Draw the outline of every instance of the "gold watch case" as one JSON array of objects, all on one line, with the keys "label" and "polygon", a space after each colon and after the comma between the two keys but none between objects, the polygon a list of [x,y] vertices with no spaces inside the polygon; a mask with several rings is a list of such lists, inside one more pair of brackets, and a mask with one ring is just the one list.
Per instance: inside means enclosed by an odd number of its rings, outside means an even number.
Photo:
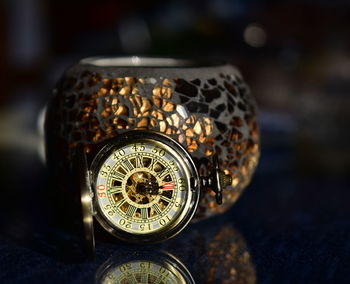
[{"label": "gold watch case", "polygon": [[[190,155],[179,143],[165,135],[157,132],[136,130],[124,133],[108,141],[96,155],[93,159],[91,165],[88,169],[88,185],[90,193],[86,195],[86,188],[82,194],[82,204],[85,223],[86,239],[93,239],[87,232],[93,233],[91,221],[86,213],[91,207],[92,214],[105,230],[119,239],[133,243],[153,243],[163,241],[175,236],[183,230],[193,217],[198,206],[200,194],[199,176],[195,165]],[[83,183],[87,176],[82,175]]]}]

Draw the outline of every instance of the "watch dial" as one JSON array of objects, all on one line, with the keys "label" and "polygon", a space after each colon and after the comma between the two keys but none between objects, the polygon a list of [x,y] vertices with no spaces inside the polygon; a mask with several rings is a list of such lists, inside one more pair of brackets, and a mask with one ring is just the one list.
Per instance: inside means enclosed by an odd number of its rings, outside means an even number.
[{"label": "watch dial", "polygon": [[95,187],[97,203],[101,213],[114,228],[134,234],[151,234],[168,229],[183,219],[190,208],[190,202],[188,197],[192,194],[189,186],[190,180],[187,167],[181,155],[177,153],[174,149],[159,141],[148,139],[144,139],[113,149],[109,153],[99,168]]}]

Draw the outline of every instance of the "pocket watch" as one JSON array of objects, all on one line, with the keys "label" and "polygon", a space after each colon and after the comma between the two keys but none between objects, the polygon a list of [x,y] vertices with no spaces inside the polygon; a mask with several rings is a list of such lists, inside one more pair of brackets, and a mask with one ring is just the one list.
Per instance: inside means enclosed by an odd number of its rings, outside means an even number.
[{"label": "pocket watch", "polygon": [[[86,239],[93,244],[93,219],[97,220],[103,228],[117,238],[134,243],[147,243],[164,241],[178,234],[192,220],[197,220],[227,211],[238,198],[251,179],[259,158],[259,133],[255,112],[255,103],[238,70],[229,64],[198,64],[188,60],[178,60],[166,58],[114,57],[85,58],[67,70],[55,89],[47,111],[45,127],[47,164],[54,178],[62,189],[63,196],[72,196],[72,192],[81,192],[80,196]],[[65,205],[69,207],[68,200]]]},{"label": "pocket watch", "polygon": [[[114,236],[127,242],[142,243],[151,243],[163,241],[177,235],[191,221],[198,206],[201,190],[208,188],[212,189],[216,194],[218,204],[222,202],[222,190],[232,182],[231,177],[220,170],[217,163],[210,176],[200,177],[195,164],[189,152],[179,143],[166,135],[152,131],[144,131],[136,130],[123,133],[116,138],[108,140],[101,148],[93,158],[90,167],[84,150],[76,152],[78,157],[77,167],[81,171],[79,184],[83,190],[82,195],[83,201],[87,207],[84,218],[87,228],[91,231],[91,221],[90,214],[95,217],[102,227]],[[92,233],[87,231],[87,235]]]},{"label": "pocket watch", "polygon": [[157,133],[140,131],[126,132],[120,137],[107,143],[96,156],[92,163],[90,174],[93,191],[93,199],[96,219],[109,232],[119,238],[125,240],[144,243],[165,240],[180,232],[192,218],[199,202],[199,177],[195,166],[189,154],[180,144],[166,136]]}]

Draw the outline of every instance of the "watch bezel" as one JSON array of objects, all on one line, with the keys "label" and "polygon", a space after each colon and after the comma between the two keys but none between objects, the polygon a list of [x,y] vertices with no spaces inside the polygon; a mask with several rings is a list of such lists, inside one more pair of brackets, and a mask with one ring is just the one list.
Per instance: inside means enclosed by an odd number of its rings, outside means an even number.
[{"label": "watch bezel", "polygon": [[[90,182],[93,193],[93,199],[94,215],[96,219],[104,229],[117,238],[130,243],[157,243],[173,237],[179,233],[186,227],[193,217],[196,211],[199,201],[200,194],[199,185],[199,175],[192,158],[188,152],[178,142],[166,135],[155,131],[134,130],[120,134],[116,137],[109,140],[99,152],[97,153],[92,162],[90,172]],[[98,202],[98,199],[96,195],[96,182],[99,170],[107,158],[117,149],[129,144],[140,141],[145,141],[147,140],[156,141],[164,144],[178,153],[186,166],[185,171],[190,189],[186,196],[192,199],[188,205],[188,210],[182,218],[174,224],[170,224],[161,230],[146,234],[134,234],[123,230],[119,228],[106,218]],[[185,210],[186,208],[181,209]]]}]

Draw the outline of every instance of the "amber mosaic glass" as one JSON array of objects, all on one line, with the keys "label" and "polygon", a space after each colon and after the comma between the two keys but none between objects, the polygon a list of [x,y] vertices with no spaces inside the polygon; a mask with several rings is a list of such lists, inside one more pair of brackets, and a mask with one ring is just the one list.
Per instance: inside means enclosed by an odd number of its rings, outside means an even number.
[{"label": "amber mosaic glass", "polygon": [[220,160],[221,169],[232,176],[232,185],[224,190],[222,205],[216,205],[215,194],[210,190],[203,192],[196,219],[210,216],[216,213],[222,213],[232,206],[250,181],[257,164],[259,156],[259,130],[256,118],[256,106],[248,88],[238,70],[231,65],[193,66],[142,66],[138,67],[122,66],[101,66],[88,61],[83,61],[67,70],[54,91],[54,96],[48,108],[46,124],[47,150],[48,164],[58,172],[63,172],[68,167],[76,145],[82,143],[87,153],[93,155],[98,145],[123,132],[133,130],[151,130],[164,133],[181,143],[191,154],[201,175],[207,175],[211,168],[212,156],[216,153]]}]

